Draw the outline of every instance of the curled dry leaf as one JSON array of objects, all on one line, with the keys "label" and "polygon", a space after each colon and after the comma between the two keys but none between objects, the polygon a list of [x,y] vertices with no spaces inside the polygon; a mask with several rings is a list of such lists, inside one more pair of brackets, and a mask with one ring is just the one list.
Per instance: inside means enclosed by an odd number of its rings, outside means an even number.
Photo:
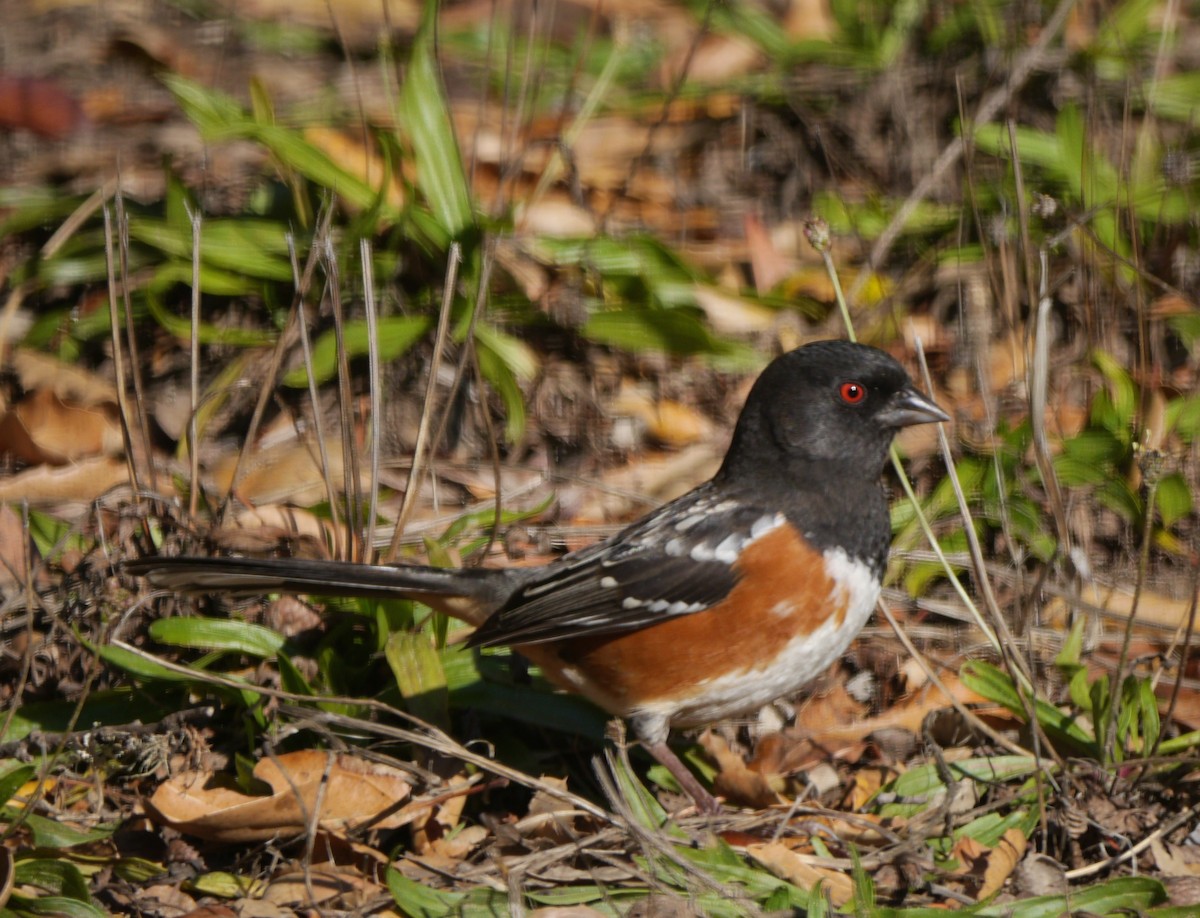
[{"label": "curled dry leaf", "polygon": [[80,405],[65,401],[51,389],[40,389],[31,393],[11,407],[0,421],[0,442],[5,450],[25,463],[59,465],[99,455],[120,455],[123,450],[123,441],[115,405]]},{"label": "curled dry leaf", "polygon": [[383,894],[383,888],[366,877],[355,867],[326,864],[308,871],[290,871],[273,879],[263,894],[263,901],[282,907],[309,906],[323,904],[336,904],[339,908],[356,909],[363,907]]},{"label": "curled dry leaf", "polygon": [[833,906],[838,909],[853,897],[853,882],[847,875],[827,868],[815,866],[812,862],[815,858],[795,851],[782,841],[748,846],[747,853],[775,875],[804,889],[811,889],[819,882],[828,893]]},{"label": "curled dry leaf", "polygon": [[89,503],[111,488],[128,483],[128,467],[125,462],[114,458],[100,456],[67,466],[36,466],[0,481],[0,502],[27,500],[32,506],[41,507],[69,504]]},{"label": "curled dry leaf", "polygon": [[18,348],[11,357],[11,367],[15,372],[21,387],[27,391],[50,390],[62,400],[83,406],[113,405],[117,403],[116,389],[106,378],[69,364],[64,363],[48,355]]},{"label": "curled dry leaf", "polygon": [[777,776],[748,768],[741,756],[732,750],[724,738],[711,730],[707,730],[700,736],[700,744],[720,768],[714,783],[718,793],[738,802],[758,808],[768,807],[779,803],[781,799],[778,791],[783,782]]},{"label": "curled dry leaf", "polygon": [[219,781],[211,772],[184,772],[161,785],[147,804],[155,818],[184,833],[227,843],[244,843],[306,831],[314,807],[320,802],[319,827],[332,832],[369,822],[381,829],[396,828],[412,820],[414,813],[399,811],[373,822],[374,818],[411,796],[411,786],[400,770],[345,755],[315,750],[305,750],[259,761],[254,770],[254,777],[270,786],[274,793],[255,797]]}]

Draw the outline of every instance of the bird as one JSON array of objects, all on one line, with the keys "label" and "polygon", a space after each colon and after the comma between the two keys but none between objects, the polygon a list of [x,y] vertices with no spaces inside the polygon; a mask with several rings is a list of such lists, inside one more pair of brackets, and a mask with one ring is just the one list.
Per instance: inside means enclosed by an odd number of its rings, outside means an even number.
[{"label": "bird", "polygon": [[509,645],[543,670],[552,683],[586,697],[610,714],[625,719],[645,750],[668,770],[702,814],[718,813],[721,805],[667,745],[670,729],[698,727],[749,714],[800,689],[834,664],[866,623],[879,599],[890,543],[889,505],[881,475],[894,434],[907,426],[950,420],[937,404],[917,390],[902,364],[880,349],[839,339],[807,343],[770,361],[749,391],[721,466],[712,478],[602,541],[534,567],[446,569],[406,564],[371,565],[329,560],[151,556],[127,561],[124,569],[161,588],[192,592],[285,592],[414,599],[475,626],[469,646]]}]

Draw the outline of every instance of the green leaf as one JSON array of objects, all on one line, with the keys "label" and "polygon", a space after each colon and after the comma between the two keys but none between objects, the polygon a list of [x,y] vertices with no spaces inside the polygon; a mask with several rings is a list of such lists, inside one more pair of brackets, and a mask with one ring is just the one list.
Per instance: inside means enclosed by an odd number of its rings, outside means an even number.
[{"label": "green leaf", "polygon": [[1069,676],[1073,675],[1082,665],[1081,661],[1083,646],[1085,620],[1081,615],[1074,623],[1054,661],[1057,666]]},{"label": "green leaf", "polygon": [[[997,667],[983,661],[969,661],[961,667],[960,675],[964,685],[988,699],[1004,706],[1023,719],[1027,717],[1027,709],[1016,686],[1008,675]],[[1052,739],[1067,744],[1073,751],[1099,758],[1101,747],[1071,716],[1038,697],[1030,704],[1039,723]]]},{"label": "green leaf", "polygon": [[402,128],[413,148],[417,166],[419,190],[429,204],[434,216],[453,240],[474,225],[474,214],[460,155],[436,58],[437,1],[426,0],[421,24],[416,34],[399,101]]},{"label": "green leaf", "polygon": [[1170,527],[1191,514],[1193,507],[1193,500],[1186,478],[1179,472],[1166,475],[1159,480],[1155,496],[1155,501],[1163,526]]},{"label": "green leaf", "polygon": [[104,661],[122,669],[141,680],[155,680],[173,682],[185,682],[192,681],[190,676],[166,667],[154,660],[143,656],[123,647],[104,645],[96,645],[85,641],[85,645]]},{"label": "green leaf", "polygon": [[[1168,403],[1165,414],[1165,425],[1168,430],[1176,431],[1185,442],[1189,443],[1200,437],[1200,397],[1191,397],[1175,399]],[[1200,341],[1200,325],[1198,325],[1196,341]]]},{"label": "green leaf", "polygon": [[[202,223],[200,255],[202,263],[225,269],[258,279],[287,282],[292,280],[292,271],[288,258],[288,226],[277,221],[241,217],[236,219],[216,219]],[[180,228],[166,222],[143,217],[129,222],[129,231],[132,238],[190,264],[193,248],[190,225]]]},{"label": "green leaf", "polygon": [[[201,321],[197,335],[201,344],[237,347],[266,347],[274,343],[276,335],[272,333],[240,328],[224,328]],[[160,327],[181,340],[190,340],[192,324],[190,319],[175,315],[165,308],[157,295],[147,291],[143,298],[151,315]]]},{"label": "green leaf", "polygon": [[6,804],[20,789],[36,775],[37,768],[31,764],[23,764],[10,759],[0,763],[0,805]]},{"label": "green leaf", "polygon": [[1093,408],[1093,420],[1100,424],[1119,437],[1131,430],[1135,419],[1137,404],[1137,393],[1136,388],[1129,374],[1121,364],[1107,352],[1096,350],[1091,353],[1092,361],[1108,383],[1109,401],[1098,418],[1096,407]]},{"label": "green leaf", "polygon": [[158,619],[150,625],[149,632],[153,639],[163,644],[215,651],[241,653],[262,658],[274,658],[284,646],[287,639],[269,628],[252,623],[200,617]]},{"label": "green leaf", "polygon": [[523,436],[526,424],[526,408],[523,393],[515,373],[504,358],[477,336],[476,352],[478,357],[481,374],[496,391],[504,404],[506,413],[505,435],[509,442],[515,443]]},{"label": "green leaf", "polygon": [[1160,116],[1188,124],[1193,124],[1200,120],[1200,71],[1194,70],[1158,80],[1147,81],[1143,92],[1151,110]]},{"label": "green leaf", "polygon": [[19,885],[31,885],[54,895],[85,903],[91,903],[87,882],[76,865],[68,861],[43,858],[32,858],[16,861],[14,867],[14,880]]},{"label": "green leaf", "polygon": [[1112,880],[1083,890],[1073,891],[1069,897],[1048,896],[988,906],[975,913],[980,918],[1057,918],[1069,914],[1093,913],[1099,915],[1138,913],[1142,910],[1165,901],[1168,896],[1160,881],[1139,877],[1126,877]]},{"label": "green leaf", "polygon": [[442,918],[457,913],[459,905],[465,897],[464,893],[437,890],[408,878],[392,867],[388,867],[386,874],[387,887],[397,905],[411,918]]},{"label": "green leaf", "polygon": [[[429,316],[397,316],[380,319],[376,324],[379,358],[384,361],[392,360],[405,353],[427,333],[433,321]],[[333,378],[337,371],[337,338],[332,329],[318,337],[312,349],[312,370],[317,383],[323,383]],[[345,322],[343,335],[347,358],[351,359],[369,353],[369,334],[365,319]],[[308,384],[307,368],[301,366],[283,375],[282,384],[294,388],[305,388]]]},{"label": "green leaf", "polygon": [[582,329],[584,335],[594,341],[635,353],[655,351],[679,355],[712,354],[726,354],[734,350],[731,343],[715,338],[709,330],[701,311],[687,308],[658,308],[646,306],[630,306],[622,308],[604,310],[592,314]]},{"label": "green leaf", "polygon": [[386,659],[410,713],[433,725],[444,728],[449,724],[447,681],[438,651],[425,633],[397,632],[390,635],[385,648]]},{"label": "green leaf", "polygon": [[69,823],[35,814],[28,814],[25,819],[25,825],[32,832],[35,845],[40,847],[64,849],[97,842],[111,837],[115,829],[102,827],[87,829],[79,829]]},{"label": "green leaf", "polygon": [[8,907],[0,911],[0,915],[7,917],[11,914],[24,915],[45,915],[54,918],[107,918],[107,913],[92,903],[60,896],[39,896],[34,899],[14,893],[8,903]]}]

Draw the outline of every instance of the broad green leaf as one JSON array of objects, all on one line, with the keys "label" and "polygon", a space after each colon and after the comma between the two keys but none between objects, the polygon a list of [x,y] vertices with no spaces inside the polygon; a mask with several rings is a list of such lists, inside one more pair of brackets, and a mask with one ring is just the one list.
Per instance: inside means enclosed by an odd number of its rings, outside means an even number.
[{"label": "broad green leaf", "polygon": [[[262,332],[251,329],[231,328],[223,328],[201,321],[197,335],[201,343],[242,348],[266,347],[274,343],[276,337],[274,333]],[[190,340],[192,325],[190,319],[173,314],[164,307],[157,296],[147,292],[144,299],[151,315],[160,327],[181,340]]]},{"label": "broad green leaf", "polygon": [[53,895],[61,896],[84,903],[91,903],[91,898],[86,881],[76,865],[66,860],[43,858],[31,858],[16,861],[14,867],[14,880],[19,885],[32,885]]},{"label": "broad green leaf", "polygon": [[111,837],[116,828],[96,827],[88,829],[78,828],[67,822],[29,813],[25,818],[25,827],[31,831],[35,845],[39,847],[65,849],[94,843]]},{"label": "broad green leaf", "polygon": [[36,766],[29,764],[24,764],[11,760],[0,763],[0,805],[5,804],[13,798],[20,789],[36,775]]},{"label": "broad green leaf", "polygon": [[[288,260],[287,227],[279,222],[244,217],[236,219],[214,220],[203,223],[201,230],[201,262],[260,279],[287,282],[292,281],[292,270]],[[173,226],[164,221],[142,218],[130,221],[129,231],[132,238],[172,256],[190,262],[193,250],[190,225],[186,229]]]},{"label": "broad green leaf", "polygon": [[386,873],[386,881],[388,889],[397,905],[411,918],[440,918],[458,913],[459,906],[465,897],[465,893],[436,890],[429,886],[408,878],[390,866]]},{"label": "broad green leaf", "polygon": [[[380,319],[376,324],[379,358],[385,361],[394,359],[405,353],[428,332],[433,320],[427,316],[398,316]],[[322,383],[334,377],[337,371],[337,341],[333,329],[321,334],[312,347],[312,369],[317,382]],[[365,320],[354,320],[344,324],[344,341],[347,358],[351,359],[367,354],[369,350],[368,326]],[[307,371],[303,365],[283,375],[282,384],[294,388],[305,388],[308,384]]]},{"label": "broad green leaf", "polygon": [[[1027,717],[1026,705],[1011,678],[1003,671],[989,663],[973,660],[964,664],[960,673],[964,685],[992,701],[1001,704],[1021,718]],[[1032,707],[1039,722],[1051,737],[1067,743],[1077,751],[1098,758],[1100,751],[1096,741],[1071,716],[1039,698],[1032,701]]]},{"label": "broad green leaf", "polygon": [[413,148],[418,170],[418,189],[429,204],[435,217],[453,240],[474,224],[474,214],[458,147],[436,59],[437,1],[425,0],[421,24],[416,35],[400,96],[401,126]]},{"label": "broad green leaf", "polygon": [[1144,94],[1152,111],[1161,116],[1189,124],[1195,124],[1200,118],[1200,71],[1193,70],[1155,81],[1150,81],[1145,85]]},{"label": "broad green leaf", "polygon": [[158,680],[172,682],[184,682],[191,681],[191,677],[166,667],[152,659],[133,652],[123,647],[104,645],[95,645],[88,642],[87,646],[104,661],[120,668],[141,680]]},{"label": "broad green leaf", "polygon": [[152,623],[149,629],[150,636],[160,643],[197,649],[241,653],[262,658],[271,658],[277,655],[287,640],[275,631],[253,623],[201,617],[159,619]]},{"label": "broad green leaf", "polygon": [[397,632],[390,635],[385,648],[386,659],[410,713],[435,726],[446,727],[449,721],[447,682],[438,650],[434,647],[428,635],[423,633]]},{"label": "broad green leaf", "polygon": [[504,404],[506,413],[505,435],[507,440],[512,443],[518,442],[524,433],[526,424],[526,409],[524,396],[517,377],[509,364],[477,335],[477,345],[476,350],[482,375],[495,390]]},{"label": "broad green leaf", "polygon": [[48,895],[31,898],[14,893],[9,900],[5,909],[0,914],[6,917],[13,914],[22,915],[44,915],[56,918],[108,918],[108,913],[92,903],[66,897]]},{"label": "broad green leaf", "polygon": [[1181,473],[1176,472],[1165,476],[1158,482],[1155,498],[1155,503],[1164,526],[1170,527],[1191,514],[1193,507],[1193,499],[1187,481]]}]

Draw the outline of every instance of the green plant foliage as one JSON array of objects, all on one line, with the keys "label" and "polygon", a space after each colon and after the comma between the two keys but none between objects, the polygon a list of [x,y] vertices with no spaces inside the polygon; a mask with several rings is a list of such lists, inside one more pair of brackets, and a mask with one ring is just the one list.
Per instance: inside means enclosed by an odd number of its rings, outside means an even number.
[{"label": "green plant foliage", "polygon": [[419,172],[420,188],[436,220],[449,239],[457,239],[474,225],[473,207],[449,113],[448,104],[437,67],[435,48],[438,3],[434,0],[426,0],[421,24],[415,39],[400,97],[401,127],[412,148]]}]

